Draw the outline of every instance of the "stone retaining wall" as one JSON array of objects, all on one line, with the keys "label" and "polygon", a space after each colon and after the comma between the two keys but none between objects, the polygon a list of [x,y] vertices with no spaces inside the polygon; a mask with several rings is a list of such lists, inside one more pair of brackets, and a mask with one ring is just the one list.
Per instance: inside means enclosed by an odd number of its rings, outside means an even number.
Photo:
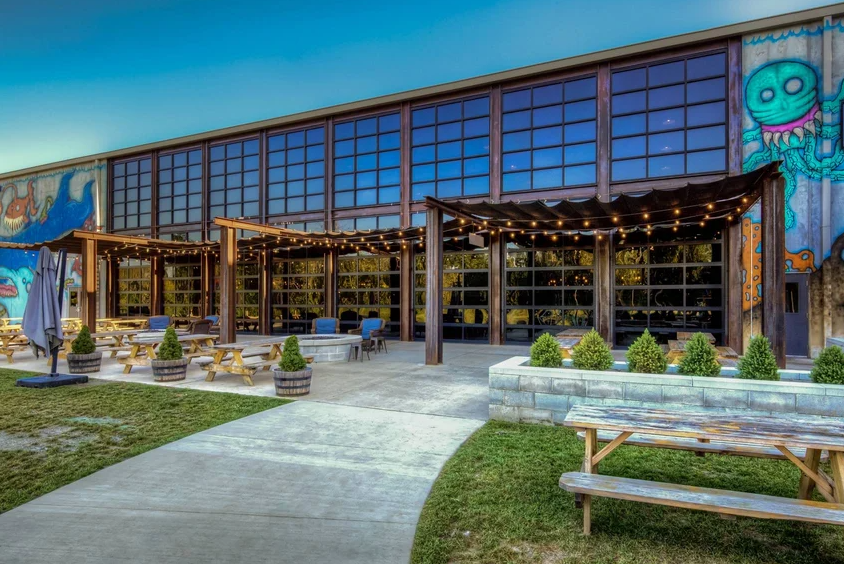
[{"label": "stone retaining wall", "polygon": [[781,414],[844,417],[844,386],[796,382],[777,382],[723,378],[693,377],[677,375],[651,375],[612,371],[587,371],[568,368],[553,369],[524,366],[530,360],[526,357],[514,357],[489,368],[489,417],[497,420],[561,424],[571,406],[579,404],[648,407],[671,409],[730,411],[761,414]]}]

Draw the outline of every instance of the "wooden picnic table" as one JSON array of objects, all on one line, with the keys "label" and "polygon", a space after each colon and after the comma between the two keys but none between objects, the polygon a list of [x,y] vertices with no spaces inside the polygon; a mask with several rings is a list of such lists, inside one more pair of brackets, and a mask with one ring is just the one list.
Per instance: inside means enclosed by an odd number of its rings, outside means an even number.
[{"label": "wooden picnic table", "polygon": [[270,338],[223,344],[217,344],[213,346],[213,360],[203,365],[202,369],[207,371],[206,381],[210,382],[214,380],[217,372],[223,372],[240,375],[245,383],[250,386],[254,385],[252,377],[259,369],[267,370],[280,359],[283,345],[288,336],[279,336]]},{"label": "wooden picnic table", "polygon": [[[126,343],[127,340],[131,342],[136,335],[141,334],[141,331],[134,329],[129,330],[107,331],[92,333],[91,337],[99,347],[104,347],[111,353],[110,357],[113,358],[122,350],[127,350],[130,343]],[[63,350],[60,351],[59,358],[66,358],[66,353],[71,352],[73,341],[79,336],[75,334],[73,335],[65,335]],[[103,344],[96,341],[109,340],[112,342]]]},{"label": "wooden picnic table", "polygon": [[126,329],[145,329],[148,325],[148,319],[144,318],[105,318],[103,319],[98,319],[97,324],[103,328],[103,331],[114,331]]},{"label": "wooden picnic table", "polygon": [[22,335],[16,331],[2,331],[0,334],[0,355],[5,355],[9,364],[13,364],[13,353],[26,347],[26,341],[21,341]]},{"label": "wooden picnic table", "polygon": [[[682,341],[686,341],[690,340],[697,332],[681,331],[677,331],[677,340]],[[706,332],[701,333],[708,339],[711,344],[715,344],[716,340],[713,334]]]},{"label": "wooden picnic table", "polygon": [[[669,363],[672,364],[680,360],[685,355],[685,348],[689,341],[677,340],[669,340],[667,358]],[[736,366],[739,355],[732,348],[725,346],[719,346],[715,348],[718,355],[717,361],[723,366]]]},{"label": "wooden picnic table", "polygon": [[557,333],[557,337],[582,337],[591,331],[591,328],[569,328]]},{"label": "wooden picnic table", "polygon": [[[832,418],[741,415],[736,413],[698,412],[641,408],[576,405],[568,413],[563,424],[585,432],[585,456],[581,471],[564,473],[560,479],[560,487],[581,495],[584,514],[584,535],[591,532],[591,495],[708,511],[730,515],[796,520],[844,525],[844,423]],[[750,457],[753,450],[775,450],[802,472],[796,499],[597,475],[599,462],[631,437],[639,434],[662,439],[651,443],[630,441],[639,446],[677,449],[670,442],[696,440],[705,448],[715,441],[718,454],[737,454]],[[598,450],[598,435],[600,431],[617,433],[602,450]],[[822,451],[828,451],[832,477],[819,468]],[[816,488],[827,502],[810,500]]]},{"label": "wooden picnic table", "polygon": [[[164,332],[157,332],[153,333],[143,332],[136,335],[134,339],[127,345],[131,347],[127,357],[122,358],[117,361],[124,365],[124,374],[130,373],[133,366],[150,366],[150,361],[156,358],[155,348],[164,341]],[[186,355],[189,360],[201,355],[212,355],[211,348],[220,335],[200,334],[177,335],[178,342],[190,344]]]}]

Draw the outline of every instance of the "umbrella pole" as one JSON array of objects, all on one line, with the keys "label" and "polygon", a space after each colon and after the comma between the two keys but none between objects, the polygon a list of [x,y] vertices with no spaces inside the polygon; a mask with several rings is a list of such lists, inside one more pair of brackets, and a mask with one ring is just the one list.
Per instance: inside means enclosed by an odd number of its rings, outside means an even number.
[{"label": "umbrella pole", "polygon": [[[66,274],[66,263],[67,249],[62,249],[58,251],[59,259],[59,286],[58,305],[60,313],[62,309],[64,295],[64,289]],[[59,346],[51,351],[52,353],[52,359],[51,376],[57,376],[57,370]]]}]

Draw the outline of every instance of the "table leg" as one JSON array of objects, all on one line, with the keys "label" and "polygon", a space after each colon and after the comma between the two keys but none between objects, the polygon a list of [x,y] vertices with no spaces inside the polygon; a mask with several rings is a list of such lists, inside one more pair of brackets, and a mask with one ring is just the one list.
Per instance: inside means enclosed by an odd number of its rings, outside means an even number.
[{"label": "table leg", "polygon": [[[132,360],[136,358],[140,349],[140,345],[134,344],[126,360],[128,361]],[[129,374],[132,369],[132,364],[126,363],[124,367],[124,374]]]},{"label": "table leg", "polygon": [[[597,468],[593,467],[592,461],[597,449],[597,429],[586,429],[585,434],[585,452],[583,468],[585,473],[597,473]],[[584,535],[591,535],[591,495],[583,495],[582,499],[583,511],[583,521]]]},{"label": "table leg", "polygon": [[[215,353],[212,366],[219,365],[222,361],[222,360],[226,353],[224,350],[217,350]],[[209,370],[206,377],[206,381],[211,382],[215,379],[216,371]]]},{"label": "table leg", "polygon": [[834,483],[833,494],[836,503],[844,504],[844,452],[838,451],[829,451],[830,457],[830,463],[832,471]]},{"label": "table leg", "polygon": [[[805,474],[801,474],[798,497],[800,499],[808,500],[812,498],[812,495],[816,486],[814,480]],[[822,451],[817,449],[807,449],[804,460],[804,464],[813,472],[817,472]]]}]

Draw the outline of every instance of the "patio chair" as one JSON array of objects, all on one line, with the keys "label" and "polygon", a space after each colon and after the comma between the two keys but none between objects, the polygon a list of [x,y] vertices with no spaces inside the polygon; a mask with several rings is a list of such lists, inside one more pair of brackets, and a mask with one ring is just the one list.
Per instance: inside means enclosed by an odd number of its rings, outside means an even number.
[{"label": "patio chair", "polygon": [[150,331],[163,331],[169,327],[171,323],[171,317],[166,315],[162,315],[160,316],[156,316],[150,317],[148,323]]},{"label": "patio chair", "polygon": [[361,335],[365,347],[374,348],[376,353],[380,350],[382,344],[386,353],[387,351],[386,342],[383,333],[386,323],[385,319],[375,318],[369,318],[361,321],[361,325],[357,329],[349,330],[347,334],[352,334]]},{"label": "patio chair", "polygon": [[188,330],[190,334],[210,334],[212,324],[211,320],[207,319],[201,319],[199,320],[195,320],[191,322]]},{"label": "patio chair", "polygon": [[214,315],[209,315],[203,319],[210,321],[211,325],[208,333],[219,333],[220,329],[220,316]]},{"label": "patio chair", "polygon": [[312,320],[311,327],[311,334],[339,334],[340,330],[340,320],[336,318],[319,317]]}]

